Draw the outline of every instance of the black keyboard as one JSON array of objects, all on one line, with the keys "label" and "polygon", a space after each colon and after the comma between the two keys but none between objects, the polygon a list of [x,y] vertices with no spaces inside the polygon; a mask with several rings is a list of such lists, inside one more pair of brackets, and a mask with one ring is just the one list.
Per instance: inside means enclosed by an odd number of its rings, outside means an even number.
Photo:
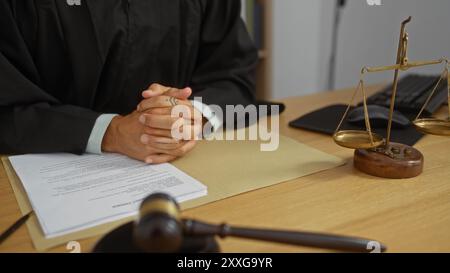
[{"label": "black keyboard", "polygon": [[[425,103],[438,81],[440,76],[431,76],[425,75],[409,74],[401,79],[398,84],[396,101],[395,106],[396,110],[406,115],[411,116],[417,115],[418,113]],[[443,79],[439,85],[432,98],[422,114],[425,116],[430,116],[444,104],[448,101],[447,80]],[[367,99],[368,104],[383,106],[389,108],[392,94],[392,85],[388,86],[388,87]]]}]

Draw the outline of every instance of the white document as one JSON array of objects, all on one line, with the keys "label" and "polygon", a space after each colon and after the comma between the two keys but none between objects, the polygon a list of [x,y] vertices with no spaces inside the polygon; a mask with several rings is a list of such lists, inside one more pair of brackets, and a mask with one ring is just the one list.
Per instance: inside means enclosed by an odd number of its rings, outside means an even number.
[{"label": "white document", "polygon": [[163,192],[171,195],[181,202],[207,195],[207,187],[170,164],[148,165],[121,155],[112,154],[100,155],[41,154],[39,155],[31,155],[13,156],[9,159],[24,187],[46,237],[51,238],[137,214],[142,199],[152,193]]}]

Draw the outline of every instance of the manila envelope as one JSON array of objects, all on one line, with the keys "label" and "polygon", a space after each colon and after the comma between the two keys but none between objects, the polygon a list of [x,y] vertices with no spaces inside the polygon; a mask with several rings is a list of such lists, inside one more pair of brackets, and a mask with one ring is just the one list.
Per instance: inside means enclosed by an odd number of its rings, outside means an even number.
[{"label": "manila envelope", "polygon": [[[317,150],[286,137],[279,135],[279,147],[274,151],[268,152],[261,151],[262,141],[240,141],[202,140],[194,150],[183,158],[172,163],[174,165],[207,186],[209,192],[206,196],[180,204],[183,210],[192,208],[261,188],[270,186],[346,164],[344,160]],[[36,217],[33,213],[27,223],[28,230],[35,247],[38,251],[44,251],[50,248],[72,241],[101,235],[133,219],[128,218],[58,237],[46,239]],[[2,158],[3,164],[22,213],[26,214],[30,212],[32,208],[22,185],[7,158]]]}]

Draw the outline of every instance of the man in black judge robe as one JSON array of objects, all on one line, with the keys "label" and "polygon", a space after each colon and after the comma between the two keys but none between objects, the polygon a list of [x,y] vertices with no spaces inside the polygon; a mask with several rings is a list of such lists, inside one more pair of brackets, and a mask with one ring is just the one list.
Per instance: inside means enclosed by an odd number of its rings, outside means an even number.
[{"label": "man in black judge robe", "polygon": [[[218,105],[225,109],[225,105],[254,104],[254,83],[252,75],[257,59],[257,54],[240,17],[240,0],[1,0],[0,8],[0,153],[5,154],[62,152],[81,153],[117,152],[150,163],[160,163],[174,160],[194,148],[196,140],[178,141],[171,136],[170,129],[175,119],[169,115],[174,104],[186,105],[194,113],[204,113],[210,104]],[[202,98],[203,104],[195,104],[191,100],[194,96]],[[213,117],[203,115],[203,120],[212,122]],[[217,118],[213,127],[221,126]]]}]

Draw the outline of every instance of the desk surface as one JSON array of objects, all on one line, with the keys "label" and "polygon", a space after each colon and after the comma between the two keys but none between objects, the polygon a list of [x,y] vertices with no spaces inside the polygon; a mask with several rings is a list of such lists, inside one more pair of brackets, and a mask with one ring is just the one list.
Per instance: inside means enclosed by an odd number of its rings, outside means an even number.
[{"label": "desk surface", "polygon": [[[372,238],[385,243],[391,252],[450,252],[450,138],[427,136],[415,146],[425,155],[425,169],[423,174],[416,178],[405,180],[389,180],[372,177],[355,170],[351,163],[353,151],[342,148],[334,144],[331,137],[306,131],[289,128],[287,123],[301,115],[327,105],[338,103],[347,103],[352,90],[344,90],[296,98],[286,99],[287,111],[280,116],[281,133],[323,151],[350,160],[348,165],[230,198],[183,212],[184,216],[188,216],[215,222],[226,220],[231,224],[261,227],[328,232]],[[223,252],[315,252],[320,250],[263,243],[246,240],[226,239],[221,242]],[[19,218],[21,214],[3,168],[1,165],[0,170],[0,232]],[[34,251],[27,229],[24,225],[0,246],[0,252],[30,252]],[[98,237],[80,241],[82,251],[90,251]],[[64,246],[50,250],[52,252],[68,252]],[[375,88],[370,88],[369,93],[375,92]]]}]

